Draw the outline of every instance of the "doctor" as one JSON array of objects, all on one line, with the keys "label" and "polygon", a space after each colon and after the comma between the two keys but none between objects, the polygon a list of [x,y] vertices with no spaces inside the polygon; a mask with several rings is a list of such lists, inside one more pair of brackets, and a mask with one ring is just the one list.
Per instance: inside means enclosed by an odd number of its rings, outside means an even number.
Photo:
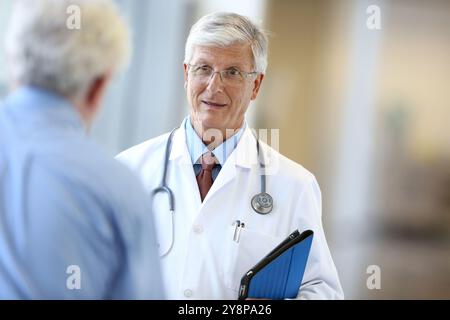
[{"label": "doctor", "polygon": [[[154,194],[154,208],[164,277],[168,299],[236,299],[242,275],[293,231],[311,229],[315,234],[307,266],[298,298],[311,299],[342,299],[343,294],[335,266],[326,242],[321,220],[321,193],[315,177],[300,165],[286,158],[255,138],[245,120],[245,114],[250,102],[257,98],[267,65],[267,38],[263,31],[246,17],[231,13],[214,13],[203,17],[192,27],[186,43],[184,67],[185,87],[191,113],[174,132],[147,141],[121,153],[117,158],[138,173],[150,194]],[[253,197],[263,192],[259,205]]]}]

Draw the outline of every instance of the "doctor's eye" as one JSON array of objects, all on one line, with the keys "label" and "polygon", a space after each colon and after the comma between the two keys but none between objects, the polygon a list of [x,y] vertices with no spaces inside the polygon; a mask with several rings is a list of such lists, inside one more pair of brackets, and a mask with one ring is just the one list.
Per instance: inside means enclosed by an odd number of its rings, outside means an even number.
[{"label": "doctor's eye", "polygon": [[194,65],[192,71],[195,75],[206,75],[211,74],[212,70],[212,69],[210,66],[206,65]]},{"label": "doctor's eye", "polygon": [[230,69],[225,70],[225,75],[232,78],[236,78],[241,76],[241,72],[238,69],[234,68],[230,68]]}]

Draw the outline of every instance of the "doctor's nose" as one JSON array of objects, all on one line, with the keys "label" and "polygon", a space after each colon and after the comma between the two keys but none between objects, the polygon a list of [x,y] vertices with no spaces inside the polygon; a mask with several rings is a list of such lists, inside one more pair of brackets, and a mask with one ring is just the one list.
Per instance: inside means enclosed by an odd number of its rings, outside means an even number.
[{"label": "doctor's nose", "polygon": [[212,74],[207,83],[207,90],[211,92],[219,92],[223,91],[224,83],[220,72],[216,72]]}]

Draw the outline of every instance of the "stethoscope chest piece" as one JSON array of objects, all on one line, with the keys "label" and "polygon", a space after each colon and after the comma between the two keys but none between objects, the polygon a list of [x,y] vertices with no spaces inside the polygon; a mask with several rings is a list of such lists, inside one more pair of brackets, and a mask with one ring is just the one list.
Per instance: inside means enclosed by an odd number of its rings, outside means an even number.
[{"label": "stethoscope chest piece", "polygon": [[251,205],[255,212],[256,212],[263,215],[267,214],[271,212],[273,208],[273,199],[268,193],[262,192],[258,194],[257,194],[253,197],[251,201]]}]

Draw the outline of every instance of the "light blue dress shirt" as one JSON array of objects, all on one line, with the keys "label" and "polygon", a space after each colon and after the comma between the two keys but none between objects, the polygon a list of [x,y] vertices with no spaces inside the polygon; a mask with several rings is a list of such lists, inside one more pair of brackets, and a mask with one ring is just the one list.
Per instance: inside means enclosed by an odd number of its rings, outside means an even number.
[{"label": "light blue dress shirt", "polygon": [[22,87],[9,96],[0,107],[0,299],[159,299],[164,297],[149,197],[145,193],[136,177],[86,137],[78,113],[66,100],[47,91],[31,87]]},{"label": "light blue dress shirt", "polygon": [[[201,170],[200,157],[205,153],[209,151],[207,147],[203,142],[195,131],[193,127],[189,116],[185,119],[186,141],[188,149],[194,168],[195,176],[199,174]],[[217,160],[219,165],[214,167],[212,171],[212,177],[213,181],[215,180],[230,154],[231,154],[236,147],[247,125],[245,121],[243,127],[238,130],[234,135],[215,148],[212,152]]]}]

